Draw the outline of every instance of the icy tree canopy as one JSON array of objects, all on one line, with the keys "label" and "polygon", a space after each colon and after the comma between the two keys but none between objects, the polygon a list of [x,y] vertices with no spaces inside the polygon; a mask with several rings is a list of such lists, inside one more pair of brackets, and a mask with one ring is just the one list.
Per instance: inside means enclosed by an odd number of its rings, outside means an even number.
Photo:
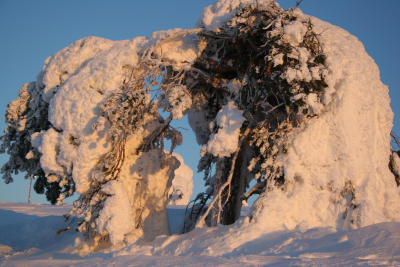
[{"label": "icy tree canopy", "polygon": [[[169,123],[186,115],[202,149],[198,170],[203,172],[207,190],[196,197],[189,207],[185,225],[185,231],[206,225],[231,224],[239,219],[242,203],[255,194],[259,196],[237,236],[253,229],[265,233],[285,229],[323,227],[350,229],[386,221],[400,221],[400,195],[395,179],[388,166],[391,152],[390,137],[393,115],[389,105],[388,89],[380,80],[378,68],[357,38],[339,28],[303,13],[298,9],[283,10],[272,0],[221,0],[205,8],[194,29],[156,32],[148,38],[140,37],[131,40],[113,41],[97,37],[87,37],[73,43],[47,59],[36,81],[23,85],[18,98],[9,104],[6,116],[8,126],[2,139],[2,150],[11,156],[1,170],[6,183],[11,182],[13,173],[24,171],[28,177],[35,179],[35,191],[45,194],[52,203],[58,203],[75,192],[80,196],[70,214],[81,219],[78,229],[85,233],[88,242],[82,245],[94,249],[111,245],[118,247],[140,240],[152,240],[158,235],[169,233],[166,204],[187,205],[192,191],[192,170],[185,165],[182,157],[172,151],[182,143],[182,135]],[[164,146],[166,139],[172,145]]]}]

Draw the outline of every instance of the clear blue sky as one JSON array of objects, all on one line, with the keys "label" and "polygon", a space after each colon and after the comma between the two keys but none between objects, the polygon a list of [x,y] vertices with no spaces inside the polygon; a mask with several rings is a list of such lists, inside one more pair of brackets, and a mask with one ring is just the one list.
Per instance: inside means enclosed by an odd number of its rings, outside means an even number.
[{"label": "clear blue sky", "polygon": [[[4,116],[7,103],[16,98],[18,90],[24,83],[35,80],[46,58],[76,40],[85,36],[94,35],[114,40],[129,39],[142,35],[148,36],[154,31],[175,28],[192,28],[203,8],[215,1],[209,0],[149,0],[145,1],[123,0],[108,1],[102,0],[0,0],[0,113],[2,117],[0,121],[1,130],[5,129]],[[400,12],[400,0],[304,0],[300,7],[304,13],[312,15],[348,30],[362,41],[367,51],[375,60],[381,71],[381,78],[389,87],[392,100],[391,106],[395,114],[395,130],[400,133],[400,86],[398,81],[400,58],[400,24],[398,16]],[[19,175],[12,184],[6,185],[0,180],[0,201],[26,201],[29,182]],[[199,156],[199,148],[189,130],[184,132],[184,145],[178,149],[178,153],[182,154],[189,165],[195,170]],[[295,5],[296,0],[280,0],[279,2],[284,9]],[[35,202],[44,202],[45,198],[34,193],[31,199]],[[198,188],[202,184],[201,175],[195,175],[195,184]],[[0,159],[0,165],[6,160],[4,154]],[[188,129],[190,127],[180,123]]]}]

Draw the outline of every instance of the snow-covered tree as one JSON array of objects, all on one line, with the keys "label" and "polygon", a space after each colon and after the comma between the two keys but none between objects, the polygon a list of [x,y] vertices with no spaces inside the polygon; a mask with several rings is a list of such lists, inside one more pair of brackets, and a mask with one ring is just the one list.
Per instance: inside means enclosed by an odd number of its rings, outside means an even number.
[{"label": "snow-covered tree", "polygon": [[[194,64],[187,85],[193,91],[195,109],[188,114],[192,125],[203,148],[199,169],[204,170],[208,191],[198,197],[192,208],[191,218],[198,221],[197,225],[222,223],[227,224],[233,223],[240,215],[241,202],[255,193],[261,194],[254,204],[249,219],[269,231],[280,229],[299,227],[333,226],[342,229],[355,228],[382,221],[400,219],[396,211],[400,206],[396,203],[400,197],[395,178],[388,168],[392,119],[387,88],[379,81],[379,71],[358,40],[344,31],[304,14],[298,9],[283,10],[273,1],[219,1],[205,9],[199,23],[203,30],[199,33],[204,50]],[[245,191],[252,179],[256,180],[253,187]],[[201,129],[201,125],[209,126],[207,130]]]},{"label": "snow-covered tree", "polygon": [[[294,128],[300,127],[304,121],[319,114],[323,108],[320,97],[327,85],[324,80],[325,64],[325,57],[317,35],[314,31],[311,21],[295,9],[284,11],[274,2],[267,2],[263,4],[251,4],[237,10],[229,20],[216,25],[204,25],[203,31],[199,33],[205,48],[195,62],[188,78],[189,87],[193,93],[195,104],[200,107],[197,113],[204,113],[205,123],[211,125],[208,134],[201,128],[198,134],[203,136],[202,158],[198,168],[206,173],[206,184],[210,186],[207,194],[212,194],[212,202],[203,218],[211,212],[211,224],[219,223],[230,224],[239,218],[242,200],[247,200],[252,194],[264,192],[267,186],[272,184],[279,187],[285,184],[284,170],[275,160],[278,154],[287,152],[287,135]],[[253,178],[258,182],[246,194],[246,189]],[[211,173],[212,165],[215,165],[215,173]],[[199,115],[190,117],[195,121]],[[203,199],[205,195],[200,195],[199,200]],[[200,215],[201,210],[195,210]]]},{"label": "snow-covered tree", "polygon": [[[84,232],[88,242],[82,245],[93,249],[110,245],[117,246],[140,238],[150,240],[160,234],[168,234],[169,230],[166,209],[169,191],[175,171],[181,163],[171,151],[183,141],[180,133],[169,125],[171,120],[180,118],[191,105],[191,98],[181,81],[184,68],[196,57],[195,42],[192,31],[172,30],[156,33],[151,37],[116,42],[96,37],[87,37],[74,43],[47,59],[37,81],[26,85],[20,91],[20,97],[9,105],[6,118],[9,126],[3,138],[3,152],[10,154],[10,159],[2,169],[6,182],[12,181],[11,174],[26,170],[28,177],[36,178],[35,189],[39,194],[45,191],[48,198],[53,204],[77,192],[80,196],[70,214],[79,217],[78,229]],[[164,149],[164,139],[169,139],[171,144],[170,151]],[[159,112],[160,107],[171,114],[164,119]]]}]

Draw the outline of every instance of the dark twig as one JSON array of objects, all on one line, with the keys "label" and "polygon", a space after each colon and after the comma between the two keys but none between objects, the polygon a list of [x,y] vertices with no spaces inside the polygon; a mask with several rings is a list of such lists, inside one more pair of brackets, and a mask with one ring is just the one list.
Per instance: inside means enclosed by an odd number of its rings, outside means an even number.
[{"label": "dark twig", "polygon": [[296,7],[299,7],[300,5],[303,1],[304,0],[297,0],[296,3]]},{"label": "dark twig", "polygon": [[395,134],[396,133],[392,130],[390,134],[394,141],[398,147],[399,149],[400,147],[400,142],[399,137]]}]

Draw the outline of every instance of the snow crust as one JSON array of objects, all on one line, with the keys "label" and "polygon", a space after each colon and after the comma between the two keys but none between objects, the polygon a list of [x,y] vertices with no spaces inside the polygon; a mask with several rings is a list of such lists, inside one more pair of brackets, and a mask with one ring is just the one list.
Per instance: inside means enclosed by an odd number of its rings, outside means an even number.
[{"label": "snow crust", "polygon": [[[367,54],[362,44],[353,36],[344,30],[312,17],[305,15],[296,8],[293,12],[297,16],[297,20],[285,26],[281,34],[286,41],[295,46],[302,42],[307,29],[303,23],[311,20],[314,30],[318,35],[325,55],[328,69],[323,76],[328,85],[322,97],[322,103],[318,103],[316,94],[294,96],[302,98],[317,117],[310,119],[303,127],[292,132],[289,139],[288,152],[279,156],[278,163],[284,169],[285,185],[281,190],[273,186],[256,201],[252,211],[252,221],[260,227],[258,231],[266,233],[287,229],[308,229],[314,227],[332,227],[336,229],[351,229],[388,221],[400,221],[400,195],[393,176],[388,167],[388,161],[390,154],[390,134],[393,116],[389,103],[388,88],[380,81],[379,70],[373,60]],[[220,1],[205,9],[200,19],[199,25],[212,29],[216,29],[232,16],[232,11],[241,4],[251,4],[251,1]],[[309,55],[306,49],[299,47],[288,56],[298,59],[302,66],[298,69],[289,69],[284,75],[289,82],[295,79],[309,81],[320,74],[318,67],[309,71],[305,63]],[[219,131],[208,145],[206,150],[218,156],[220,151],[219,147],[226,143],[224,138],[217,140]],[[281,56],[277,55],[273,60],[275,65],[281,64]],[[243,232],[249,235],[251,230],[246,228]]]},{"label": "snow crust", "polygon": [[184,30],[178,28],[175,29],[153,33],[152,38],[156,40],[156,43],[152,49],[152,51],[160,57],[165,62],[171,62],[176,70],[183,69],[191,65],[189,64],[197,58],[199,52],[198,45],[198,38],[191,34],[198,32],[198,29]]},{"label": "snow crust", "polygon": [[84,63],[93,58],[97,54],[112,47],[114,43],[114,41],[98,37],[90,36],[76,41],[67,47],[61,50],[52,56],[47,58],[41,72],[38,77],[38,85],[44,88],[45,98],[48,102],[52,98],[54,93],[56,93],[57,87],[64,81],[65,81],[84,65]]},{"label": "snow crust", "polygon": [[[168,189],[173,178],[173,170],[178,167],[179,162],[171,155],[164,157],[160,150],[153,149],[147,152],[140,154],[136,154],[136,149],[141,143],[141,134],[130,137],[126,143],[126,158],[119,176],[120,186],[113,197],[111,197],[109,207],[111,216],[115,216],[115,224],[111,225],[106,231],[111,235],[118,236],[118,239],[111,240],[113,245],[120,245],[121,241],[128,243],[132,243],[136,241],[140,238],[148,241],[153,239],[159,235],[166,235],[170,233],[166,208]],[[122,225],[118,218],[123,218],[127,225]],[[104,218],[107,221],[110,217],[106,214]],[[135,224],[131,229],[129,222]],[[102,210],[101,217],[105,211]],[[146,132],[142,134],[146,137]],[[120,192],[122,196],[118,195]]]},{"label": "snow crust", "polygon": [[[41,133],[40,136],[34,136],[34,140],[41,137],[41,142],[37,141],[33,143],[44,156],[41,160],[41,166],[48,173],[56,173],[63,172],[63,168],[71,169],[73,165],[73,177],[76,185],[76,189],[79,194],[86,192],[89,188],[90,182],[90,172],[97,163],[100,157],[110,149],[105,134],[108,126],[103,119],[99,118],[98,105],[103,102],[108,95],[119,88],[124,76],[123,65],[136,65],[138,60],[138,53],[147,42],[145,38],[141,37],[126,41],[115,41],[94,37],[87,37],[73,43],[46,60],[46,64],[38,78],[39,84],[43,84],[49,104],[49,120],[55,128]],[[61,80],[60,75],[64,75]]]},{"label": "snow crust", "polygon": [[307,31],[307,29],[305,25],[300,21],[297,20],[292,22],[284,27],[284,32],[283,39],[292,45],[295,46],[299,44],[303,41],[303,37]]},{"label": "snow crust", "polygon": [[[110,150],[106,133],[109,126],[105,120],[99,115],[98,106],[112,93],[119,90],[122,83],[127,74],[124,66],[137,66],[139,56],[151,46],[155,53],[164,54],[164,60],[173,60],[177,68],[183,67],[193,61],[197,54],[196,40],[189,36],[191,32],[178,29],[173,30],[156,32],[150,38],[138,37],[131,40],[113,41],[96,37],[86,37],[73,43],[46,60],[37,82],[43,88],[45,100],[49,102],[49,120],[54,128],[34,135],[33,145],[45,156],[41,158],[41,166],[48,173],[62,173],[65,167],[68,171],[73,167],[73,178],[76,184],[76,191],[80,194],[86,192],[89,188],[91,179],[90,174],[101,156]],[[173,111],[174,118],[180,118],[185,110],[190,107],[191,101],[185,97]],[[162,39],[166,42],[158,42]]]}]

